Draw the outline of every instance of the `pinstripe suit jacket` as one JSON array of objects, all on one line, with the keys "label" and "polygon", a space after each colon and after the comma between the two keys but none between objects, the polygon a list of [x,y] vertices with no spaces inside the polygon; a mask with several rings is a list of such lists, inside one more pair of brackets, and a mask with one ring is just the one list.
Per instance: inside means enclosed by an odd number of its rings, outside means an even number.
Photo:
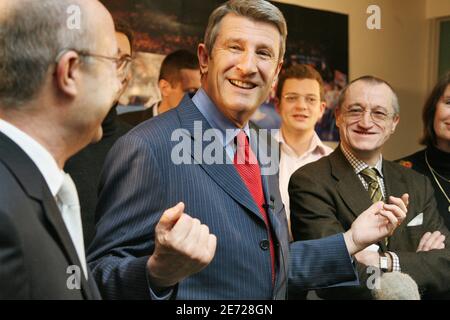
[{"label": "pinstripe suit jacket", "polygon": [[[272,287],[270,254],[267,248],[267,234],[264,222],[256,205],[233,165],[202,163],[201,146],[204,151],[209,142],[198,140],[194,133],[194,121],[200,121],[203,131],[211,127],[187,95],[179,107],[143,123],[118,140],[108,155],[102,176],[100,197],[97,209],[98,219],[96,236],[89,250],[88,261],[102,293],[106,299],[150,299],[146,268],[146,263],[154,248],[154,229],[163,211],[181,201],[186,204],[185,212],[205,223],[218,238],[216,254],[209,266],[179,283],[176,295],[176,299],[286,299],[288,268],[294,285],[304,287],[322,287],[342,282],[355,281],[356,277],[341,234],[323,240],[292,244],[289,251],[287,223],[284,209],[278,189],[278,181],[276,175],[263,178],[266,199],[272,199],[268,213],[274,233],[277,255],[276,284]],[[175,129],[183,129],[184,135],[192,149],[184,158],[193,164],[176,165],[171,159],[171,153],[181,140],[172,141],[171,136]]]}]

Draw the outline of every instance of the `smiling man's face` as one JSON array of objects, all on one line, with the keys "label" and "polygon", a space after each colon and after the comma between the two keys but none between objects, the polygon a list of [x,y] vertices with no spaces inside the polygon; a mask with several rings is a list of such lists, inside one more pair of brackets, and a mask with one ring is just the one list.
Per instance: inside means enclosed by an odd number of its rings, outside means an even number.
[{"label": "smiling man's face", "polygon": [[208,95],[223,114],[239,127],[243,126],[258,107],[266,100],[283,62],[279,58],[281,36],[276,26],[265,22],[259,22],[245,17],[229,14],[222,19],[219,32],[210,57],[208,54],[207,49],[203,44],[199,46],[199,61],[205,74],[202,80],[202,86]]},{"label": "smiling man's face", "polygon": [[[398,115],[394,115],[394,110],[392,105],[393,99],[393,94],[390,88],[385,84],[374,84],[361,80],[352,84],[348,89],[342,106],[336,112],[336,123],[339,128],[341,142],[347,150],[351,151],[356,157],[370,164],[374,163],[378,160],[381,153],[381,149],[384,144],[394,132],[399,120]],[[381,113],[389,115],[384,121],[373,121],[371,114],[375,115],[375,113]],[[365,113],[358,119],[350,115],[352,111],[364,109]]]},{"label": "smiling man's face", "polygon": [[282,121],[283,132],[287,131],[298,134],[305,134],[313,131],[317,122],[319,121],[323,114],[325,109],[325,103],[321,101],[320,94],[320,85],[318,81],[314,79],[304,79],[290,78],[285,80],[281,93],[279,105],[280,114]]}]

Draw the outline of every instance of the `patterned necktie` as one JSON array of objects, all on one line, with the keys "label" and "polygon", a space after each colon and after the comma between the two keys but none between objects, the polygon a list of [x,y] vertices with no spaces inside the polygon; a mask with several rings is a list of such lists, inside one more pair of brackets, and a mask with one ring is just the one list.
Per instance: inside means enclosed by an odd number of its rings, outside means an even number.
[{"label": "patterned necktie", "polygon": [[76,187],[70,175],[66,173],[62,184],[56,196],[57,203],[63,219],[71,238],[80,261],[84,274],[87,280],[87,269],[82,226],[80,206]]},{"label": "patterned necktie", "polygon": [[380,184],[379,183],[377,177],[378,176],[376,170],[373,168],[368,167],[361,171],[361,174],[368,185],[368,191],[371,199],[373,203],[383,200],[383,196]]},{"label": "patterned necktie", "polygon": [[[383,196],[380,184],[379,183],[377,178],[378,176],[377,172],[374,168],[370,168],[368,167],[363,170],[359,173],[361,174],[368,185],[368,189],[369,195],[373,203],[380,201],[383,201]],[[388,239],[387,237],[384,239],[386,247],[388,244]]]},{"label": "patterned necktie", "polygon": [[249,146],[248,138],[244,131],[240,131],[236,138],[237,140],[236,151],[234,157],[234,165],[258,207],[265,223],[269,238],[269,243],[271,259],[272,284],[274,284],[275,278],[275,255],[274,244],[269,221],[267,214],[264,208],[265,201],[262,184],[260,168],[256,157]]}]

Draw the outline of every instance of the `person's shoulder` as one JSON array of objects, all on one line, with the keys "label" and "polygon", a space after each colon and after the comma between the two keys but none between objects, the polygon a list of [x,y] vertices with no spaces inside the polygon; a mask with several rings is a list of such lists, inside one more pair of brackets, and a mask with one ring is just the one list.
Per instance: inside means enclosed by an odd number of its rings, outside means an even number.
[{"label": "person's shoulder", "polygon": [[424,173],[420,169],[422,168],[418,164],[418,162],[414,162],[411,160],[407,160],[387,161],[386,159],[385,163],[389,165],[392,169],[396,171],[405,179],[413,184],[424,184],[424,179],[428,179]]},{"label": "person's shoulder", "polygon": [[331,154],[335,149],[334,149],[331,147],[322,142],[322,147],[324,152],[324,156],[327,156]]},{"label": "person's shoulder", "polygon": [[330,171],[330,157],[332,153],[328,155],[323,157],[316,161],[312,162],[309,163],[301,167],[297,170],[296,170],[292,176],[293,178],[294,176],[298,178],[303,177],[314,177],[314,179],[318,179],[317,177],[328,175],[329,175]]},{"label": "person's shoulder", "polygon": [[0,187],[0,197],[6,193],[10,189],[12,184],[16,185],[18,183],[15,174],[9,166],[2,162],[1,157],[0,158],[0,182],[1,180]]},{"label": "person's shoulder", "polygon": [[5,213],[9,212],[13,217],[18,214],[22,214],[23,208],[28,204],[27,200],[32,201],[29,197],[27,193],[24,188],[24,183],[27,183],[27,181],[21,181],[13,171],[0,160],[0,203],[2,204],[0,209]]},{"label": "person's shoulder", "polygon": [[127,132],[126,136],[139,136],[148,140],[153,140],[161,138],[166,139],[166,135],[171,135],[173,131],[180,127],[180,124],[176,109],[172,109],[155,117],[153,117],[141,123]]},{"label": "person's shoulder", "polygon": [[412,169],[422,171],[420,170],[424,165],[424,160],[425,150],[427,149],[424,149],[394,161],[397,163],[401,166],[408,169]]}]

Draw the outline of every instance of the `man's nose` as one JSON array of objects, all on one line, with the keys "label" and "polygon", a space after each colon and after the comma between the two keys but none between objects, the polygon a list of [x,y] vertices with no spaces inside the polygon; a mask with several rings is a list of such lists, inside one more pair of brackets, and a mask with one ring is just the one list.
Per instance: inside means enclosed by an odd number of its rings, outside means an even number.
[{"label": "man's nose", "polygon": [[303,96],[299,96],[297,100],[296,99],[295,107],[300,110],[306,110],[307,108],[306,98]]},{"label": "man's nose", "polygon": [[245,75],[252,74],[257,72],[256,59],[255,54],[252,53],[248,51],[244,51],[241,55],[240,54],[239,61],[236,67]]},{"label": "man's nose", "polygon": [[363,114],[361,118],[358,123],[360,126],[365,127],[371,127],[374,123],[373,118],[372,120],[371,112],[370,110],[366,110]]}]

